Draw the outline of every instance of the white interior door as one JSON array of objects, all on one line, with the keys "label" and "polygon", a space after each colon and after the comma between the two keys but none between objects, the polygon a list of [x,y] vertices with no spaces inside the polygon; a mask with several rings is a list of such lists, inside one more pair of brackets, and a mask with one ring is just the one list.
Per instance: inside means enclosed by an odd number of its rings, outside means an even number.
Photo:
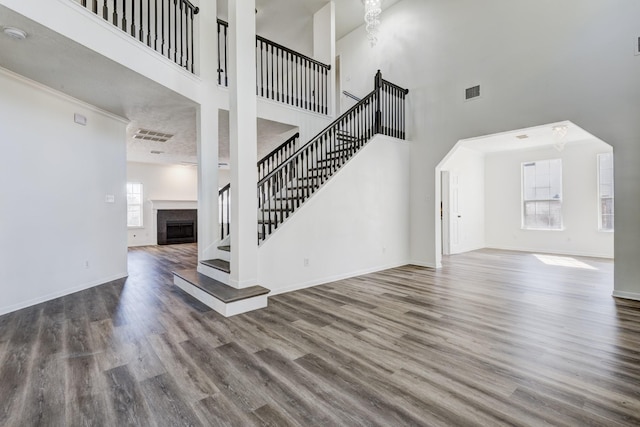
[{"label": "white interior door", "polygon": [[450,184],[450,175],[449,171],[441,171],[441,204],[440,208],[441,226],[442,248],[442,255],[450,255],[450,192],[449,188]]},{"label": "white interior door", "polygon": [[449,201],[450,207],[449,218],[450,242],[449,253],[454,254],[462,252],[463,230],[463,221],[461,205],[461,195],[460,176],[454,171],[449,172]]}]

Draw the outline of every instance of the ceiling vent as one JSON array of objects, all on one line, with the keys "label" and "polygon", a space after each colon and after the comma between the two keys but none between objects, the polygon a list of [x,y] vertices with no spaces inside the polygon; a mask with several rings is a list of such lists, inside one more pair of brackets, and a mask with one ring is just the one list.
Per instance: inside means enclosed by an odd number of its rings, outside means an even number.
[{"label": "ceiling vent", "polygon": [[480,86],[479,85],[465,89],[465,100],[469,100],[480,97]]},{"label": "ceiling vent", "polygon": [[152,150],[149,152],[152,154],[156,154],[156,155],[160,154],[164,154],[164,151]]},{"label": "ceiling vent", "polygon": [[139,129],[132,137],[137,140],[142,140],[158,142],[165,142],[172,138],[175,135],[154,131],[143,129]]}]

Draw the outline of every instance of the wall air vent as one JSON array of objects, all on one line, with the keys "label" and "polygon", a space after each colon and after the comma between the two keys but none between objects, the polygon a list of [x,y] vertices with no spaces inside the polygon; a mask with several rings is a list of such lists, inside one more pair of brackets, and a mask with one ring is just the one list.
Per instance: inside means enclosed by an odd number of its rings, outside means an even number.
[{"label": "wall air vent", "polygon": [[519,139],[528,139],[529,137],[528,135],[524,134],[520,135],[517,135],[516,138]]},{"label": "wall air vent", "polygon": [[141,140],[160,142],[166,142],[174,136],[171,134],[143,129],[139,129],[133,136],[134,139]]},{"label": "wall air vent", "polygon": [[465,100],[469,100],[480,97],[480,86],[478,85],[465,89]]},{"label": "wall air vent", "polygon": [[640,55],[640,37],[638,37],[637,42],[635,46],[635,55]]}]

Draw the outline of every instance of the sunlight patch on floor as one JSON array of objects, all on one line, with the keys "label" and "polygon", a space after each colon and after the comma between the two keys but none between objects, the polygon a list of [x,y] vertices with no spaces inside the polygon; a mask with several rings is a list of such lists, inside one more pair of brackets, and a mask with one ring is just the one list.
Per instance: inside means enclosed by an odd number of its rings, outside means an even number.
[{"label": "sunlight patch on floor", "polygon": [[566,267],[593,270],[598,270],[598,269],[590,265],[571,257],[563,256],[544,255],[538,254],[533,254],[536,258],[542,262],[547,265]]}]

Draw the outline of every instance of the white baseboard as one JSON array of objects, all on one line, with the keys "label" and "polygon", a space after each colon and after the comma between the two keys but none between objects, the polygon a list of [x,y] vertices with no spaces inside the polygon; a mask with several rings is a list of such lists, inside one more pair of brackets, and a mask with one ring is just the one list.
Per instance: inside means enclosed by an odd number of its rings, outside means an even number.
[{"label": "white baseboard", "polygon": [[[293,285],[277,289],[272,289],[269,295],[270,297],[276,295],[300,290],[311,287],[329,283],[354,277],[403,266],[411,263],[405,261],[395,263],[356,271],[312,280],[298,284]],[[261,285],[267,287],[269,286]]]},{"label": "white baseboard", "polygon": [[640,293],[623,291],[614,290],[612,293],[613,298],[614,297],[633,300],[640,301]]},{"label": "white baseboard", "polygon": [[0,307],[0,315],[2,315],[25,308],[45,302],[67,295],[101,285],[109,282],[127,277],[129,273],[125,272],[96,281],[90,282],[55,292],[42,296],[5,307]]}]

